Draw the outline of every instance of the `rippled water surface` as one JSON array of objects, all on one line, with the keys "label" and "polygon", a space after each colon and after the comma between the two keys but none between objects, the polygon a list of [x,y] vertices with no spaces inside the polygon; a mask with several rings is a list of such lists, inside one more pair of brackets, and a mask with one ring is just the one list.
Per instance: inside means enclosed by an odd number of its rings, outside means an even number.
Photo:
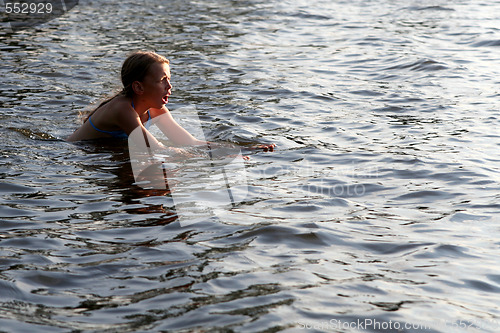
[{"label": "rippled water surface", "polygon": [[[0,331],[13,332],[241,331],[246,332],[305,331],[498,332],[500,328],[499,214],[500,210],[500,80],[500,5],[499,1],[390,0],[176,1],[83,1],[65,16],[24,32],[0,32],[0,174]],[[273,153],[251,151],[246,167],[249,195],[242,203],[224,213],[224,219],[214,217],[188,226],[179,223],[171,197],[166,192],[143,189],[134,184],[126,143],[72,144],[63,141],[78,125],[78,113],[118,88],[120,65],[129,52],[140,49],[155,50],[169,58],[175,89],[168,107],[173,110],[195,105],[209,140],[236,143],[244,147],[260,142],[275,142],[279,149]]]}]

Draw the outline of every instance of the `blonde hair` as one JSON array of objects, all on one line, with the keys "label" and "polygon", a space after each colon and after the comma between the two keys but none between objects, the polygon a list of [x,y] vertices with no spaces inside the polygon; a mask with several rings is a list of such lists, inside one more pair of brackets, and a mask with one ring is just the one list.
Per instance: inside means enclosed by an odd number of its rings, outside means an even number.
[{"label": "blonde hair", "polygon": [[162,56],[152,51],[136,51],[128,56],[124,62],[121,69],[121,79],[123,87],[121,91],[111,97],[100,103],[98,107],[84,116],[84,122],[86,122],[91,115],[99,108],[118,96],[124,96],[132,98],[134,94],[132,86],[133,82],[138,81],[143,81],[149,70],[153,64],[158,63],[162,64],[164,63],[169,64],[169,60]]},{"label": "blonde hair", "polygon": [[164,63],[169,64],[169,60],[162,56],[154,52],[148,51],[138,51],[130,55],[124,62],[121,69],[121,79],[123,86],[123,90],[119,93],[128,97],[132,97],[134,93],[132,86],[133,82],[138,81],[142,81],[147,74],[151,66],[156,63]]}]

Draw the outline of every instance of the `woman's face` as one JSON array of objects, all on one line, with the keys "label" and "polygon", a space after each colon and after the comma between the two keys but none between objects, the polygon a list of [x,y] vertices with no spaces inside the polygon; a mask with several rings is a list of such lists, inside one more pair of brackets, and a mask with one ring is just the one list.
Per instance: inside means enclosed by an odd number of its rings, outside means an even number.
[{"label": "woman's face", "polygon": [[168,103],[168,97],[171,93],[172,86],[170,82],[170,66],[166,63],[154,63],[150,68],[148,73],[142,82],[144,93],[142,97],[147,100],[148,104],[155,108],[161,108],[164,104]]}]

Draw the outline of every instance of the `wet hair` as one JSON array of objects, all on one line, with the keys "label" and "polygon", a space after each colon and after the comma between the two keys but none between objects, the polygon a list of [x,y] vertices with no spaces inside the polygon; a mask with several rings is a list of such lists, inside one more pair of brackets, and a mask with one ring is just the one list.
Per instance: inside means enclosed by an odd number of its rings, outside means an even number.
[{"label": "wet hair", "polygon": [[147,51],[139,51],[130,55],[124,62],[121,69],[121,79],[123,86],[123,90],[119,93],[128,97],[132,97],[134,93],[132,86],[133,82],[138,81],[142,81],[147,74],[151,66],[156,63],[164,63],[169,64],[169,60],[164,57],[153,52]]},{"label": "wet hair", "polygon": [[124,96],[132,98],[134,94],[133,88],[132,86],[135,81],[143,81],[145,77],[148,73],[152,65],[156,63],[164,64],[169,64],[169,60],[162,56],[152,51],[138,51],[129,55],[124,62],[121,69],[121,79],[123,87],[121,91],[109,98],[99,104],[99,106],[92,111],[84,118],[84,122],[99,108],[118,96]]}]

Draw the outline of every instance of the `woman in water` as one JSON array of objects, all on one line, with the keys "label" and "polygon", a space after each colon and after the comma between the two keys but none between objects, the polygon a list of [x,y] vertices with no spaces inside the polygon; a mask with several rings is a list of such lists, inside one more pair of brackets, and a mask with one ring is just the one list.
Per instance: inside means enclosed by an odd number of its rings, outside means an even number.
[{"label": "woman in water", "polygon": [[[135,130],[139,128],[142,132],[144,138],[150,148],[154,150],[166,148],[147,129],[151,119],[161,116],[160,120],[155,123],[160,129],[174,144],[186,146],[206,145],[210,143],[195,138],[175,121],[165,106],[172,89],[169,62],[166,58],[153,52],[140,51],[130,55],[123,64],[121,71],[121,77],[123,88],[119,93],[103,102],[88,116],[80,128],[75,131],[68,139],[68,141],[75,141],[108,138],[126,138]],[[275,144],[257,146],[265,151],[274,151]]]}]

